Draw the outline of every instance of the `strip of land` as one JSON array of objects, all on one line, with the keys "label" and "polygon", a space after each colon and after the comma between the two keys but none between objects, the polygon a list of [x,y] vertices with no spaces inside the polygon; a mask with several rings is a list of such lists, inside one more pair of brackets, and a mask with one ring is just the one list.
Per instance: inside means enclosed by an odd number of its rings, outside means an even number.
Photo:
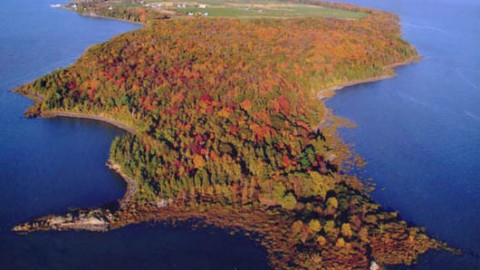
[{"label": "strip of land", "polygon": [[335,86],[334,86],[321,90],[317,93],[317,99],[322,100],[332,97],[336,91],[344,89],[353,86],[362,84],[366,84],[379,81],[386,80],[390,79],[396,76],[396,74],[393,70],[396,68],[412,64],[421,60],[421,57],[416,57],[409,60],[385,66],[384,69],[386,74],[370,78],[364,79],[354,80]]},{"label": "strip of land", "polygon": [[47,111],[49,112],[44,112],[42,113],[42,117],[49,118],[60,117],[75,118],[88,119],[95,120],[111,124],[112,125],[124,130],[132,134],[136,132],[135,128],[112,118],[106,117],[99,115],[83,113],[72,112],[64,111]]}]

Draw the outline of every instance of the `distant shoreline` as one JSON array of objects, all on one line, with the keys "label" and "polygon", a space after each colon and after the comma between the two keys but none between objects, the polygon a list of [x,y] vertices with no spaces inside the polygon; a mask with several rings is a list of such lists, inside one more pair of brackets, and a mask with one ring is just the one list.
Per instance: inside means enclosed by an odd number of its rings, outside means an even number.
[{"label": "distant shoreline", "polygon": [[80,16],[90,18],[100,19],[113,20],[128,23],[134,24],[142,26],[145,26],[145,24],[140,22],[130,21],[132,20],[123,19],[112,17],[105,16],[99,15],[95,13],[91,12],[87,13],[82,13],[77,11],[77,10],[70,8],[67,7],[63,5],[63,6],[57,8],[55,9],[59,9],[73,12]]},{"label": "distant shoreline", "polygon": [[66,117],[69,118],[79,118],[95,120],[108,123],[128,132],[132,134],[136,133],[136,128],[133,127],[117,120],[111,118],[93,114],[89,114],[73,112],[59,111],[50,111],[46,112],[42,112],[42,117],[45,118]]},{"label": "distant shoreline", "polygon": [[99,15],[95,13],[89,12],[91,13],[80,13],[76,11],[66,8],[65,9],[71,11],[72,11],[76,13],[81,16],[89,18],[99,19],[112,20],[120,21],[121,22],[135,24],[141,26],[145,26],[145,24],[140,22],[137,22],[129,20],[112,17],[105,16]]},{"label": "distant shoreline", "polygon": [[[371,78],[355,80],[347,82],[321,90],[317,94],[317,99],[322,100],[328,99],[333,96],[336,91],[353,86],[358,85],[370,83],[385,80],[390,79],[396,76],[394,72],[393,74],[387,74],[374,77]],[[383,67],[384,70],[394,69],[399,67],[404,66],[418,62],[423,58],[419,56],[405,61],[388,65]]]}]

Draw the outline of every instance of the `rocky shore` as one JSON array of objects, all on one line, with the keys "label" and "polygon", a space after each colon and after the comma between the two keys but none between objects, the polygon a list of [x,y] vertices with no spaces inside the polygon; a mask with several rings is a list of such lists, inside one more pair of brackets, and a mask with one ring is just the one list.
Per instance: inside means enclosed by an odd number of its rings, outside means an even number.
[{"label": "rocky shore", "polygon": [[107,167],[121,176],[124,181],[126,182],[127,186],[126,191],[124,195],[118,202],[119,208],[121,209],[126,207],[131,201],[133,197],[136,192],[137,188],[135,180],[130,178],[126,174],[121,171],[121,167],[117,164],[110,160],[106,163]]},{"label": "rocky shore", "polygon": [[11,231],[22,233],[38,231],[48,231],[52,230],[61,231],[73,230],[78,231],[90,231],[103,232],[108,231],[111,220],[112,222],[113,216],[109,209],[98,209],[86,209],[73,211],[63,215],[49,215],[30,222],[25,223],[15,226]]},{"label": "rocky shore", "polygon": [[[62,215],[50,215],[39,218],[35,220],[18,225],[11,229],[12,231],[19,232],[47,231],[51,230],[62,231],[68,230],[81,231],[87,231],[104,232],[109,230],[111,225],[114,220],[114,214],[109,208],[95,208],[93,209],[84,209],[71,211]],[[136,191],[136,184],[134,180],[130,178],[122,172],[119,165],[109,160],[106,164],[106,166],[120,175],[127,185],[126,192],[123,197],[113,204],[115,209],[120,210],[127,207]]]},{"label": "rocky shore", "polygon": [[[135,180],[129,177],[121,171],[121,166],[110,159],[105,165],[110,169],[121,176],[127,184],[126,191],[123,197],[109,205],[109,207],[73,210],[65,214],[55,215],[48,215],[13,227],[12,231],[20,233],[26,233],[38,231],[81,231],[104,232],[116,227],[114,224],[122,219],[118,214],[120,212],[128,212],[133,202],[133,197],[137,190],[137,186]],[[154,209],[158,209],[166,207],[172,204],[174,200],[160,200],[147,205]]]}]

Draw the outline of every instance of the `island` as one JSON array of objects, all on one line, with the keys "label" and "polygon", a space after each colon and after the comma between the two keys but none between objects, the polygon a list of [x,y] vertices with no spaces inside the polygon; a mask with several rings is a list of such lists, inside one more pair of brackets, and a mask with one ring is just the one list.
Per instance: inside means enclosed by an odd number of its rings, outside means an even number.
[{"label": "island", "polygon": [[123,198],[107,207],[75,210],[61,215],[51,215],[18,225],[12,230],[22,233],[49,230],[79,230],[103,232],[140,222],[181,222],[188,221],[244,233],[259,241],[267,250],[271,267],[275,269],[379,269],[386,265],[414,263],[418,256],[430,249],[444,249],[447,245],[428,236],[425,231],[402,220],[396,212],[386,211],[370,197],[371,186],[357,178],[351,170],[363,162],[338,136],[336,129],[346,121],[332,115],[322,100],[344,86],[387,78],[394,75],[394,67],[411,63],[419,59],[416,49],[402,38],[397,15],[348,5],[312,1],[278,2],[212,1],[207,4],[188,2],[126,1],[75,1],[65,7],[87,16],[102,16],[144,23],[143,29],[127,33],[90,48],[73,64],[20,87],[15,91],[37,101],[25,114],[29,117],[80,117],[106,121],[128,131],[127,135],[116,138],[112,144],[107,166],[122,176],[128,186]]}]

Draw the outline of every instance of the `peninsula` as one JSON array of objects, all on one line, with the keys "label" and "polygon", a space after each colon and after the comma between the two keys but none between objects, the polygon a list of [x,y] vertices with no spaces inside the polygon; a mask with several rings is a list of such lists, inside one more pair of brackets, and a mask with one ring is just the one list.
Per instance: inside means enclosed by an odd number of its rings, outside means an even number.
[{"label": "peninsula", "polygon": [[86,117],[109,122],[127,130],[130,134],[114,139],[107,165],[122,176],[128,184],[126,195],[113,205],[105,208],[77,210],[60,215],[51,215],[13,227],[13,231],[68,230],[106,231],[141,222],[171,222],[193,220],[209,225],[248,233],[255,236],[268,251],[270,264],[275,269],[377,269],[384,265],[413,263],[426,250],[444,248],[443,244],[429,237],[423,229],[409,225],[394,212],[385,211],[369,197],[369,189],[351,171],[358,159],[339,138],[336,131],[339,122],[318,98],[342,85],[385,78],[394,74],[393,67],[419,60],[416,50],[402,38],[397,16],[389,13],[346,5],[318,2],[212,2],[208,4],[184,2],[133,1],[127,5],[122,1],[76,1],[66,7],[86,15],[111,17],[145,23],[145,28],[118,36],[107,42],[92,47],[72,65],[20,87],[15,91],[37,101],[25,114],[30,117],[50,117],[55,116]]}]

